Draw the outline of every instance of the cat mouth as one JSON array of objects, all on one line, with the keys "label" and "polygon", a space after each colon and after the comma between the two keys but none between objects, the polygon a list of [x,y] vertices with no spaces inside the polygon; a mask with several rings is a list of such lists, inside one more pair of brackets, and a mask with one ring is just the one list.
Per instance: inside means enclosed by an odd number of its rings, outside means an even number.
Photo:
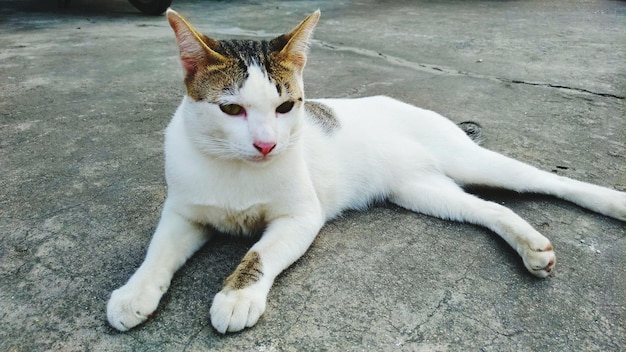
[{"label": "cat mouth", "polygon": [[267,163],[273,159],[273,155],[257,155],[259,156],[255,156],[247,158],[245,160],[254,164],[262,164]]}]

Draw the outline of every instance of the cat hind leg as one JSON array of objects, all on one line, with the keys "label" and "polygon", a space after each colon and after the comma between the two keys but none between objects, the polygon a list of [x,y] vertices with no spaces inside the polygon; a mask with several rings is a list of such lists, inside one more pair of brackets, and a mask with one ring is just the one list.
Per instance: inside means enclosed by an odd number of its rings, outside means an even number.
[{"label": "cat hind leg", "polygon": [[398,184],[388,199],[394,203],[405,208],[416,212],[441,218],[471,223],[487,227],[505,240],[522,258],[525,266],[533,275],[543,278],[547,277],[553,270],[556,260],[553,248],[549,240],[538,232],[529,224],[509,209],[496,203],[483,200],[473,195],[466,193],[452,180],[441,174],[433,174],[419,179]]},{"label": "cat hind leg", "polygon": [[444,173],[460,184],[485,186],[508,189],[519,192],[526,192],[551,195],[566,200],[593,211],[626,222],[626,193],[557,175],[551,172],[543,171],[524,163],[478,146],[471,146],[446,159],[441,163]]}]

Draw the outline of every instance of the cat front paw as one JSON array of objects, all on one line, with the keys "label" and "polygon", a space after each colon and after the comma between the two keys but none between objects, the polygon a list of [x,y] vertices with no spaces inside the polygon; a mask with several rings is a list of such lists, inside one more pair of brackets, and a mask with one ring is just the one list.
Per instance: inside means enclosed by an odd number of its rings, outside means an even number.
[{"label": "cat front paw", "polygon": [[211,322],[214,328],[219,332],[223,334],[227,332],[234,332],[242,330],[247,327],[254,326],[266,308],[266,303],[267,293],[255,286],[246,288],[237,290],[229,289],[225,289],[219,292],[214,299],[210,311]]},{"label": "cat front paw", "polygon": [[529,271],[529,272],[538,277],[544,278],[552,274],[556,261],[556,257],[551,243],[544,236],[542,239],[526,245],[527,248],[524,249],[522,253],[522,257],[524,264]]},{"label": "cat front paw", "polygon": [[149,285],[142,286],[127,284],[112,292],[111,297],[107,305],[107,318],[111,326],[120,331],[126,331],[146,321],[153,313],[157,307],[161,297],[165,290]]}]

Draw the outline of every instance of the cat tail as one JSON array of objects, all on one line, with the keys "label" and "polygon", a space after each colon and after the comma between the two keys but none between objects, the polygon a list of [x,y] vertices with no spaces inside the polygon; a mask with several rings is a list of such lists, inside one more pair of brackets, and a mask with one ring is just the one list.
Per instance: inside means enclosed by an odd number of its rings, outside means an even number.
[{"label": "cat tail", "polygon": [[457,124],[457,126],[463,130],[466,134],[468,136],[478,145],[479,145],[483,142],[483,138],[482,127],[479,123],[471,121],[465,121]]}]

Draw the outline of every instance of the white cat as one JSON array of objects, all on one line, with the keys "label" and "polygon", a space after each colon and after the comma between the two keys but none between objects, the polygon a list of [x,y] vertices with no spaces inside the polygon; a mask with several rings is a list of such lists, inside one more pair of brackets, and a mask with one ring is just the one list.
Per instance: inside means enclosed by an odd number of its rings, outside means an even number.
[{"label": "white cat", "polygon": [[219,333],[238,331],[254,325],[265,310],[267,296],[276,276],[304,254],[325,222],[346,209],[363,208],[375,201],[385,199],[413,211],[442,218],[482,225],[497,233],[519,253],[527,269],[538,277],[547,277],[553,270],[555,257],[551,242],[508,208],[463,192],[462,185],[481,185],[557,196],[599,213],[626,221],[626,193],[558,176],[535,168],[478,146],[456,125],[440,115],[383,96],[353,99],[304,100],[302,72],[306,62],[308,41],[321,13],[314,12],[291,32],[269,41],[216,41],[197,32],[176,12],[168,10],[167,17],[175,33],[185,74],[187,92],[166,131],[165,154],[168,191],[161,218],[143,263],[125,285],[113,292],[107,307],[108,321],[118,330],[125,331],[145,321],[155,310],[177,269],[217,231],[240,234],[263,233],[258,242],[252,247],[215,297],[210,312],[212,324]]}]

